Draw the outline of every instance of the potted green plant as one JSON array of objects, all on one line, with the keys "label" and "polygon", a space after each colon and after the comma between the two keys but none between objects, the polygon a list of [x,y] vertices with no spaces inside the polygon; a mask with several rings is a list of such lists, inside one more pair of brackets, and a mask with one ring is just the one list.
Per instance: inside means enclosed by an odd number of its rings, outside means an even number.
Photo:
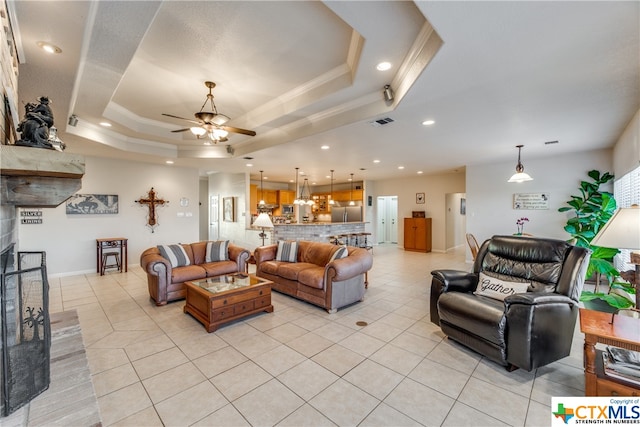
[{"label": "potted green plant", "polygon": [[[564,228],[571,236],[571,240],[574,245],[592,249],[592,254],[586,275],[587,279],[594,276],[596,285],[594,291],[582,291],[581,300],[586,303],[601,301],[605,303],[604,309],[615,310],[633,306],[636,297],[631,294],[634,288],[625,283],[614,281],[620,274],[612,262],[613,257],[620,251],[616,248],[607,248],[590,245],[593,239],[602,227],[606,224],[616,211],[617,205],[612,193],[600,190],[601,185],[613,180],[614,176],[608,172],[602,173],[596,170],[592,170],[587,173],[592,181],[580,181],[580,195],[572,195],[570,200],[566,202],[568,206],[559,208],[559,212],[573,211],[576,215],[568,219]],[[603,277],[607,278],[608,282],[612,282],[608,293],[599,292],[599,285]]]}]

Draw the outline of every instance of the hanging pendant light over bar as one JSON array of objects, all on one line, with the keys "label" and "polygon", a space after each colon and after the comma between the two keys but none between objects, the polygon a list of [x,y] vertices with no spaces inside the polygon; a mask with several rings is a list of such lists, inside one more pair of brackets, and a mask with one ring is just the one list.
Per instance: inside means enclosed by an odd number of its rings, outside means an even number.
[{"label": "hanging pendant light over bar", "polygon": [[350,197],[349,206],[354,206],[355,204],[354,200],[353,199],[353,173],[350,174],[351,178],[350,180],[351,182]]},{"label": "hanging pendant light over bar", "polygon": [[313,198],[312,200],[311,195],[310,188],[308,183],[308,179],[305,177],[304,181],[302,185],[300,197],[300,204],[302,204],[313,205],[314,203]]},{"label": "hanging pendant light over bar", "polygon": [[299,188],[298,183],[299,168],[297,167],[294,169],[296,170],[295,181],[295,194],[294,205],[298,205],[303,204],[303,201],[300,199],[298,191]]},{"label": "hanging pendant light over bar", "polygon": [[259,206],[262,207],[265,205],[263,187],[263,170],[260,170],[260,175],[261,177],[260,181],[261,193],[261,197],[259,202]]},{"label": "hanging pendant light over bar", "polygon": [[533,180],[533,178],[524,172],[524,167],[521,162],[521,149],[524,145],[517,145],[518,151],[518,162],[516,166],[516,172],[507,182],[514,182],[519,183]]},{"label": "hanging pendant light over bar", "polygon": [[334,174],[334,170],[331,170],[331,174],[330,193],[330,198],[329,203],[330,205],[334,205],[335,203],[333,197],[333,188]]}]

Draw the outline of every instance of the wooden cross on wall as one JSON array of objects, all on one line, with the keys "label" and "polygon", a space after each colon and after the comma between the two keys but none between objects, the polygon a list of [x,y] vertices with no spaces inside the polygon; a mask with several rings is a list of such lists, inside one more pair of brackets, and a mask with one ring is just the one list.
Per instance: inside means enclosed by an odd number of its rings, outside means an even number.
[{"label": "wooden cross on wall", "polygon": [[148,220],[148,224],[151,228],[153,233],[153,228],[157,225],[156,216],[156,205],[163,205],[169,202],[162,199],[156,198],[156,194],[153,187],[149,191],[147,197],[135,201],[141,205],[147,205],[149,211]]}]

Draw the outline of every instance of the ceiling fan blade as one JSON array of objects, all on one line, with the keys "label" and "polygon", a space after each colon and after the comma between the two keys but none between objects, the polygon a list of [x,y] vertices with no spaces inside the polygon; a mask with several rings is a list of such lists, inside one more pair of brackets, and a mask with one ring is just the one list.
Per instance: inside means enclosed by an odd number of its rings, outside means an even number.
[{"label": "ceiling fan blade", "polygon": [[238,133],[239,134],[243,134],[251,136],[255,136],[256,132],[255,131],[238,128],[229,126],[219,126],[219,128],[224,130],[228,132]]},{"label": "ceiling fan blade", "polygon": [[170,132],[174,133],[181,132],[189,131],[191,129],[189,128],[185,128],[183,129],[173,130]]},{"label": "ceiling fan blade", "polygon": [[199,124],[200,124],[200,122],[185,118],[169,114],[163,113],[161,114],[164,116],[165,116],[179,119],[187,121],[192,123]]}]

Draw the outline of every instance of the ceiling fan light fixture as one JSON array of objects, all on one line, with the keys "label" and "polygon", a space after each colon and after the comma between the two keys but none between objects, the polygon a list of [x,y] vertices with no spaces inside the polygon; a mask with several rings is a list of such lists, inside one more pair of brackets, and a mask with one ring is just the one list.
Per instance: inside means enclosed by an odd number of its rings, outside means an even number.
[{"label": "ceiling fan light fixture", "polygon": [[204,135],[208,132],[203,127],[199,127],[195,126],[194,127],[190,127],[190,132],[191,130],[192,134],[199,137]]},{"label": "ceiling fan light fixture", "polygon": [[219,140],[227,137],[229,133],[225,130],[221,129],[215,129],[210,132],[212,133],[215,138]]}]

